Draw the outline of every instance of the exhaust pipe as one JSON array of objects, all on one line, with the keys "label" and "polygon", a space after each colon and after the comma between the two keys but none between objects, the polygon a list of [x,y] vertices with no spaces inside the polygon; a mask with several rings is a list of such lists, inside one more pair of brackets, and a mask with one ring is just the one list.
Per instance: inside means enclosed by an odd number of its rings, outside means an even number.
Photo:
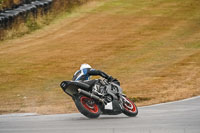
[{"label": "exhaust pipe", "polygon": [[81,89],[78,89],[78,91],[79,93],[94,99],[99,101],[103,103],[104,104],[105,104],[107,103],[103,100],[105,99],[102,99],[99,97],[93,94]]}]

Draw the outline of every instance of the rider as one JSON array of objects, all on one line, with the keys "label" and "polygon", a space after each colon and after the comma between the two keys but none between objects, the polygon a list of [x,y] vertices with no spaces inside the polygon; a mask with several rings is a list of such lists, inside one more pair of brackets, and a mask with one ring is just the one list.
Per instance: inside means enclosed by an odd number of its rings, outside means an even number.
[{"label": "rider", "polygon": [[113,82],[119,85],[120,85],[120,82],[116,79],[111,76],[107,75],[107,74],[99,70],[92,69],[92,67],[88,64],[82,64],[80,68],[80,70],[76,71],[74,75],[72,80],[75,81],[80,81],[88,83],[91,86],[93,86],[96,81],[97,80],[90,80],[90,78],[92,75],[96,76],[98,75],[108,80],[108,82]]}]

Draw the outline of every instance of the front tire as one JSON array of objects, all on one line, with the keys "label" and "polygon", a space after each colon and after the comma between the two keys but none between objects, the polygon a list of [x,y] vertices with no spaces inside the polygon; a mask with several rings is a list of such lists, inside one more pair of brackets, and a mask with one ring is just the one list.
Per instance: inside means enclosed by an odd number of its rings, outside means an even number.
[{"label": "front tire", "polygon": [[138,114],[138,110],[137,107],[134,102],[133,102],[129,99],[127,97],[123,97],[123,113],[126,115],[130,117],[134,117]]},{"label": "front tire", "polygon": [[101,111],[99,107],[95,102],[94,100],[88,97],[84,96],[79,96],[74,99],[76,106],[78,109],[80,113],[89,118],[98,118],[100,115]]}]

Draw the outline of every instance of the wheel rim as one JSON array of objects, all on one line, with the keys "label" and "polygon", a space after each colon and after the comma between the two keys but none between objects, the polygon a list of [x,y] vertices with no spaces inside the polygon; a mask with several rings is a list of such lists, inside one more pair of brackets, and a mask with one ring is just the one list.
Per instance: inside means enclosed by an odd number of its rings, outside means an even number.
[{"label": "wheel rim", "polygon": [[123,97],[124,100],[123,105],[126,110],[130,112],[136,112],[136,107],[134,103],[130,100],[127,98]]},{"label": "wheel rim", "polygon": [[95,101],[90,98],[86,97],[81,97],[80,102],[81,100],[82,105],[89,111],[93,113],[97,113],[99,111],[98,106],[93,102]]}]

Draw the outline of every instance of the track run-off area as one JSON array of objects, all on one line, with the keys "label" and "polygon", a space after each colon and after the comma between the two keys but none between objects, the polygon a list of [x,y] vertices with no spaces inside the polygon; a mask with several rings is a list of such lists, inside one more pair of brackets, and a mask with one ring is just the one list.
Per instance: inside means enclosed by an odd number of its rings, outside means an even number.
[{"label": "track run-off area", "polygon": [[119,115],[113,116],[103,115],[96,119],[89,119],[78,113],[72,114],[45,115],[29,114],[20,114],[0,115],[0,132],[3,133],[38,133],[199,133],[200,129],[200,112],[199,114],[200,106],[200,96],[184,100],[150,106],[140,107],[139,110],[139,114],[135,117],[128,117],[124,115]]},{"label": "track run-off area", "polygon": [[196,0],[155,0],[151,1],[141,0],[105,0],[100,1],[92,1],[65,14],[48,26],[41,29],[30,34],[11,40],[0,42],[0,114],[13,113],[29,113],[34,112],[40,114],[57,114],[76,113],[77,110],[71,98],[64,93],[58,85],[64,80],[71,80],[74,73],[79,68],[82,63],[87,63],[96,69],[102,70],[120,81],[124,92],[129,98],[135,98],[137,106],[141,106],[165,102],[178,100],[199,95],[200,77],[200,17],[199,10],[200,2]]}]

